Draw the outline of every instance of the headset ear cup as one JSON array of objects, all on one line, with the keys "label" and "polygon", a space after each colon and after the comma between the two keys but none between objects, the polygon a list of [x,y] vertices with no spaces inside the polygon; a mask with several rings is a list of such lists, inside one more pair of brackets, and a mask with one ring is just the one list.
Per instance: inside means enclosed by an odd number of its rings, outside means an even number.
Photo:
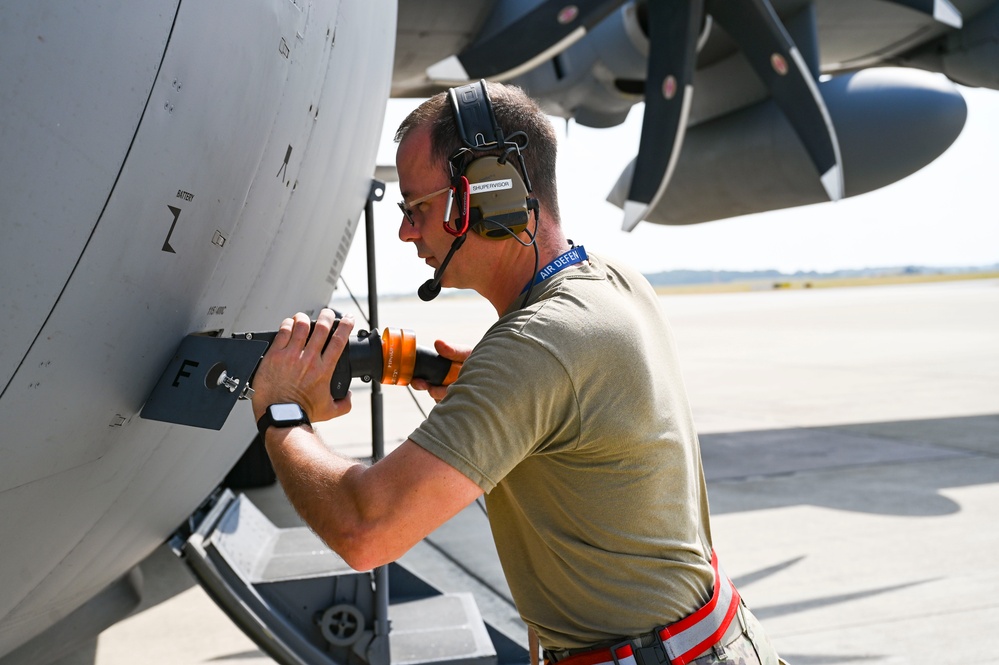
[{"label": "headset ear cup", "polygon": [[[504,239],[515,237],[526,229],[529,222],[529,215],[534,199],[529,198],[529,178],[520,150],[527,147],[527,135],[523,132],[516,132],[523,138],[523,145],[506,140],[496,118],[485,81],[481,81],[449,89],[448,93],[459,137],[464,145],[449,157],[449,164],[453,175],[452,186],[459,201],[468,201],[462,218],[482,237],[493,239]],[[455,178],[466,176],[469,198],[461,197]],[[486,156],[467,161],[471,155],[501,152],[504,157]],[[509,159],[513,155],[523,171],[518,170]]]},{"label": "headset ear cup", "polygon": [[509,161],[501,162],[495,156],[486,156],[472,161],[464,170],[470,184],[471,222],[475,231],[482,237],[499,240],[509,238],[518,234],[526,229],[529,219],[528,192],[519,171]]}]

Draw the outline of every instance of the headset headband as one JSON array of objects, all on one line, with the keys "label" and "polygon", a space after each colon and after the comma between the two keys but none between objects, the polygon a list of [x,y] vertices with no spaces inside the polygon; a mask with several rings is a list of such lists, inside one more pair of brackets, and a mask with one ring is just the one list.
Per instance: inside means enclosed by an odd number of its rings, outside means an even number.
[{"label": "headset headband", "polygon": [[[522,131],[514,132],[508,141],[496,119],[485,81],[481,81],[452,88],[448,91],[458,135],[462,144],[449,158],[452,194],[444,227],[450,235],[463,236],[471,227],[481,236],[498,240],[516,236],[527,228],[530,210],[538,211],[536,199],[530,197],[531,186],[521,149],[527,147],[527,135]],[[452,201],[457,203],[459,215],[454,226],[449,221]],[[516,158],[514,162],[508,161],[509,156]]]},{"label": "headset headband", "polygon": [[450,89],[449,94],[455,116],[459,136],[467,148],[474,150],[484,150],[502,146],[506,141],[493,112],[484,80],[477,82]]}]

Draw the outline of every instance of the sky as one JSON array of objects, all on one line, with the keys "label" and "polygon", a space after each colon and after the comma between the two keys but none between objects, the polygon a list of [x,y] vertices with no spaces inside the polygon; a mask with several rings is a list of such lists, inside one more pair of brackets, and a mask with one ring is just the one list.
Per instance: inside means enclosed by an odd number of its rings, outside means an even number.
[{"label": "sky", "polygon": [[[664,226],[641,222],[631,234],[621,230],[622,211],[605,200],[621,171],[637,154],[644,105],[636,105],[624,124],[614,128],[592,129],[558,118],[552,119],[559,137],[559,199],[565,235],[591,251],[625,260],[645,274],[677,269],[745,271],[775,269],[785,272],[903,266],[970,267],[999,263],[999,91],[961,88],[969,109],[964,130],[952,146],[934,162],[899,182],[869,193],[835,202],[800,207],[687,226]],[[401,215],[395,203],[401,198],[397,183],[389,183],[384,200],[375,206],[376,234],[377,288],[380,295],[415,294],[417,287],[432,276],[432,270],[416,256],[415,246],[398,240],[397,234]],[[341,275],[354,295],[367,294],[363,217]],[[396,144],[391,140],[397,125],[420,100],[394,99],[388,102],[378,164],[394,164]],[[346,296],[341,283],[333,297]]]}]

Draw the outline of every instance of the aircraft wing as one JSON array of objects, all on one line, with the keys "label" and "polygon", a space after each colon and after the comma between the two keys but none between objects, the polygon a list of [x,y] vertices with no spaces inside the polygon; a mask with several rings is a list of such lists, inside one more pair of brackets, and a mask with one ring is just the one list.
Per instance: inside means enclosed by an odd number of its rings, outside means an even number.
[{"label": "aircraft wing", "polygon": [[966,106],[954,83],[999,89],[998,3],[993,0],[693,0],[683,2],[591,1],[568,5],[549,1],[400,2],[393,96],[425,96],[462,82],[483,78],[508,81],[524,87],[550,113],[596,128],[621,124],[634,104],[645,102],[641,145],[633,163],[623,173],[608,199],[624,208],[624,228],[629,231],[641,220],[664,224],[688,224],[853,196],[890,184],[930,163],[954,141],[964,126]]}]

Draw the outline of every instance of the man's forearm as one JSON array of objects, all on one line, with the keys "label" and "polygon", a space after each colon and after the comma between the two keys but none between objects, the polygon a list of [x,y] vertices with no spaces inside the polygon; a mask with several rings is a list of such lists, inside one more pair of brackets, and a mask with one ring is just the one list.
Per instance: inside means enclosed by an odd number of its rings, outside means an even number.
[{"label": "man's forearm", "polygon": [[305,427],[286,429],[271,428],[266,435],[266,447],[278,478],[290,502],[305,522],[335,551],[352,565],[351,554],[357,547],[357,539],[363,538],[366,528],[359,481],[366,467],[355,460],[338,454],[326,446],[318,434]]},{"label": "man's forearm", "polygon": [[441,459],[408,440],[377,463],[369,467],[335,453],[308,427],[267,430],[266,444],[277,474],[292,504],[313,530],[354,569],[366,570],[395,560],[432,531],[480,496],[482,491],[475,483]]}]

